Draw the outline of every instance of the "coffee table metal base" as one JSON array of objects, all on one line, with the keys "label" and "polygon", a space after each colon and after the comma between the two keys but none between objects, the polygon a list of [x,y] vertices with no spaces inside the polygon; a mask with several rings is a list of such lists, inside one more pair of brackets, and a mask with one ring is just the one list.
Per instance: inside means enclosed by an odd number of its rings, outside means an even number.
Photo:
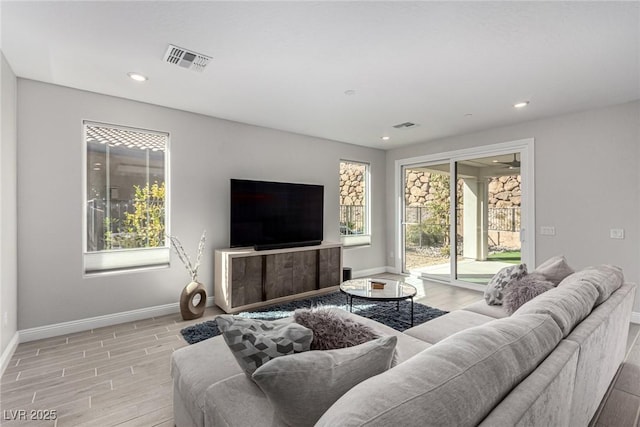
[{"label": "coffee table metal base", "polygon": [[[388,302],[393,301],[389,298],[361,297],[357,295],[353,295],[348,293],[341,290],[345,294],[347,298],[347,302],[349,305],[349,311],[353,313],[353,299],[358,298],[363,300],[367,300],[381,302]],[[412,328],[414,325],[414,305],[413,296],[409,296],[411,297],[406,297],[396,300],[397,305],[396,310],[399,311],[399,305],[400,301],[410,299],[410,320],[411,318],[410,324]]]}]

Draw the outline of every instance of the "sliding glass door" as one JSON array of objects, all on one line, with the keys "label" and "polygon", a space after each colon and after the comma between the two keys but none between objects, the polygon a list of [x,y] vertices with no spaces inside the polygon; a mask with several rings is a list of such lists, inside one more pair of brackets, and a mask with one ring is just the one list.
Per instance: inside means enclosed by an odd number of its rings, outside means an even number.
[{"label": "sliding glass door", "polygon": [[484,285],[503,267],[521,262],[521,246],[520,235],[521,225],[522,177],[520,173],[519,153],[510,153],[505,155],[497,155],[460,161],[456,162],[456,245],[457,249],[456,266],[456,280],[469,283]]},{"label": "sliding glass door", "polygon": [[533,208],[532,185],[527,180],[532,179],[532,168],[523,174],[523,157],[534,152],[527,146],[496,150],[488,150],[485,155],[456,152],[448,158],[437,160],[403,164],[397,169],[401,178],[401,250],[402,272],[428,279],[475,288],[483,287],[497,271],[506,266],[526,261],[533,265],[533,240],[528,241],[523,245],[526,220],[533,231]]},{"label": "sliding glass door", "polygon": [[451,203],[450,176],[450,163],[442,163],[430,165],[410,165],[403,168],[404,196],[403,223],[403,239],[404,243],[403,270],[418,275],[430,275],[446,281],[450,280],[451,239],[450,214]]}]

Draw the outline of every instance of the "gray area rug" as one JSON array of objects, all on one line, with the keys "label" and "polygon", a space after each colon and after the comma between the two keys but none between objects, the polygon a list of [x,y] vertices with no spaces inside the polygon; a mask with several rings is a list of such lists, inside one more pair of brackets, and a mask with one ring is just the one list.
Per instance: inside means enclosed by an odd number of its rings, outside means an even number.
[{"label": "gray area rug", "polygon": [[[296,309],[312,308],[321,306],[326,307],[336,307],[349,310],[346,295],[340,292],[336,292],[328,294],[280,304],[249,312],[242,312],[235,315],[249,318],[271,320],[292,316]],[[410,301],[401,301],[399,311],[396,310],[396,302],[377,302],[358,299],[353,299],[353,313],[375,320],[399,331],[403,331],[410,328]],[[190,345],[221,334],[214,319],[202,323],[187,327],[181,330],[181,334]],[[447,312],[418,303],[414,301],[414,326],[428,321],[447,313]]]}]

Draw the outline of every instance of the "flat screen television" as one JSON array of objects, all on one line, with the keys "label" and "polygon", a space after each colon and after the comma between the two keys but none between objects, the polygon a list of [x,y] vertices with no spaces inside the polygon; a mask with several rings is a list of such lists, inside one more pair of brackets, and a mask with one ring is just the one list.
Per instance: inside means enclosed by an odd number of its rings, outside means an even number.
[{"label": "flat screen television", "polygon": [[257,250],[316,245],[323,241],[323,219],[324,187],[320,185],[230,179],[230,247],[243,247],[252,246]]}]

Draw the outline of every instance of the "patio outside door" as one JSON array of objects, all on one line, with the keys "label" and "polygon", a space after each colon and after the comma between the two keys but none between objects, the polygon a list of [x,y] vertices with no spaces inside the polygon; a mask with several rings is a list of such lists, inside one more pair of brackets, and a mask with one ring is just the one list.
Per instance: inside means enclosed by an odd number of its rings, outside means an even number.
[{"label": "patio outside door", "polygon": [[[503,267],[519,263],[526,259],[532,264],[533,242],[524,247],[522,241],[525,218],[532,218],[533,203],[526,204],[526,180],[529,175],[521,173],[521,159],[527,149],[511,150],[483,156],[461,155],[433,163],[404,164],[401,169],[403,198],[402,203],[402,271],[432,280],[480,289]],[[532,210],[527,215],[523,208]]]},{"label": "patio outside door", "polygon": [[510,154],[470,159],[456,162],[456,269],[456,281],[485,285],[503,267],[520,263],[522,258],[521,253],[522,248],[520,238],[521,222],[522,180],[520,169],[519,152]]}]

